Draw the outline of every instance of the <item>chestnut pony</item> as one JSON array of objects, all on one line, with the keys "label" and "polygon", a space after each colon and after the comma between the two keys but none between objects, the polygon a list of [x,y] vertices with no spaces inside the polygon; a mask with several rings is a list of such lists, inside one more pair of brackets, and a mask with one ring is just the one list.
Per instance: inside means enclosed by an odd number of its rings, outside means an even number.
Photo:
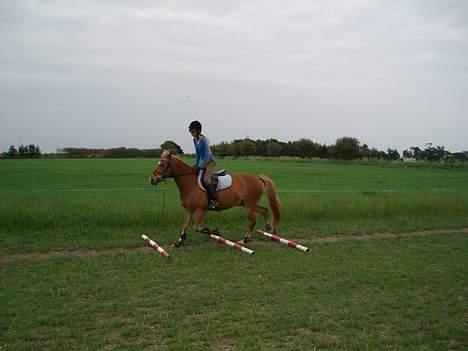
[{"label": "chestnut pony", "polygon": [[[253,230],[256,224],[256,213],[262,214],[265,220],[266,230],[277,233],[277,229],[280,219],[280,202],[273,181],[268,177],[264,175],[258,176],[246,173],[232,174],[232,187],[217,192],[217,196],[220,210],[225,210],[237,206],[244,206],[247,211],[248,225],[246,234],[243,240],[245,242],[251,239]],[[180,246],[186,238],[186,232],[192,220],[194,213],[196,218],[195,227],[195,231],[201,231],[204,218],[208,210],[208,202],[206,193],[201,190],[198,184],[198,176],[199,172],[176,155],[171,154],[171,150],[164,150],[156,168],[151,175],[150,182],[152,185],[156,185],[165,179],[170,177],[174,178],[180,193],[180,197],[181,203],[185,210],[185,216],[180,238],[175,242],[175,246]],[[266,192],[273,215],[272,226],[270,222],[269,210],[265,207],[259,206],[259,202],[264,192]]]}]

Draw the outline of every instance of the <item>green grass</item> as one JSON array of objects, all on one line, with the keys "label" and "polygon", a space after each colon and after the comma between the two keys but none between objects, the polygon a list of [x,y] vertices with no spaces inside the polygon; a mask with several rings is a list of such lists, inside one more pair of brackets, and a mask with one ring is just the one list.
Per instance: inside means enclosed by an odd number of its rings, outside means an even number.
[{"label": "green grass", "polygon": [[[120,254],[94,257],[63,257],[32,261],[10,261],[0,265],[0,350],[326,350],[467,350],[468,236],[463,234],[309,245],[312,251],[306,254],[272,243],[253,242],[249,247],[257,251],[254,256],[245,255],[190,231],[187,245],[180,249],[170,249],[171,259],[163,259],[153,252]],[[183,219],[177,190],[172,179],[162,186],[168,189],[149,187],[148,179],[156,160],[138,159],[0,160],[0,254],[69,249],[142,246],[141,234],[146,233],[161,243],[173,242],[178,236]],[[443,169],[275,160],[225,160],[218,161],[218,168],[269,175],[275,180],[283,205],[282,235],[286,237],[308,237],[335,234],[349,235],[379,231],[409,231],[419,229],[468,227],[468,172],[461,169]],[[224,235],[233,240],[242,237],[246,222],[243,208],[237,208],[226,212],[209,214],[206,225],[219,228]]]},{"label": "green grass", "polygon": [[212,349],[251,350],[377,350],[462,350],[468,347],[466,311],[468,292],[468,235],[454,235],[313,245],[311,253],[305,254],[276,245],[251,244],[258,254],[248,256],[197,236],[189,246],[177,251],[168,261],[154,253],[142,254],[122,254],[89,258],[56,258],[45,261],[7,263],[0,273],[0,296],[2,315],[0,322],[0,347],[4,350],[144,350],[207,350]]},{"label": "green grass", "polygon": [[[142,159],[79,159],[75,160],[4,160],[0,162],[0,252],[23,252],[40,250],[140,246],[139,233],[153,233],[164,243],[178,238],[184,211],[180,208],[178,192],[172,179],[158,187],[150,187],[148,179],[156,160]],[[406,231],[435,228],[459,228],[468,225],[468,172],[460,170],[423,168],[389,168],[372,165],[336,164],[317,162],[294,162],[259,160],[225,160],[218,161],[218,168],[226,167],[233,172],[243,171],[269,175],[274,179],[283,205],[281,231],[285,237],[305,237],[334,234],[350,234],[383,231]],[[208,214],[206,225],[218,228],[230,238],[235,239],[242,237],[246,227],[245,209],[236,208],[229,211]],[[259,226],[263,226],[263,218],[258,218]]]}]

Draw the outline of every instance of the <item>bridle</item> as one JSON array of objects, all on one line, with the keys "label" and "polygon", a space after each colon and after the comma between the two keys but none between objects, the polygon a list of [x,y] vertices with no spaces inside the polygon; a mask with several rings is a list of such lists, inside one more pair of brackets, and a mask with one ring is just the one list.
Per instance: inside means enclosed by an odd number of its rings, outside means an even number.
[{"label": "bridle", "polygon": [[[165,183],[165,179],[169,176],[166,176],[166,171],[170,168],[172,160],[168,159],[161,159],[158,163],[158,165],[164,162],[164,165],[162,169],[158,173],[158,170],[153,171],[153,175],[155,175],[158,181],[164,181]],[[173,178],[196,174],[197,173],[193,170],[190,172],[179,174],[175,174],[175,171],[172,177],[175,177]]]}]

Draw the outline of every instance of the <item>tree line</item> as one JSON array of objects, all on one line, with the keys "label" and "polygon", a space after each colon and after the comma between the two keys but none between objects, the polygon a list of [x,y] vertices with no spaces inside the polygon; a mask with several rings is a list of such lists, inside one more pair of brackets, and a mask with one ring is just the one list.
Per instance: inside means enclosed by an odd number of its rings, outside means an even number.
[{"label": "tree line", "polygon": [[362,158],[371,158],[392,160],[396,160],[400,159],[400,153],[395,149],[389,149],[385,152],[374,148],[369,148],[367,144],[362,144],[356,137],[342,137],[337,139],[335,143],[331,145],[321,144],[305,138],[294,141],[283,142],[276,139],[257,140],[247,139],[237,139],[229,143],[223,142],[219,144],[213,145],[213,150],[217,156],[232,156],[236,157],[243,156],[252,156],[275,157],[285,156],[307,158],[335,159],[352,160]]},{"label": "tree line", "polygon": [[427,161],[436,161],[453,160],[468,161],[468,152],[462,152],[452,153],[446,150],[444,146],[434,146],[429,142],[423,150],[418,145],[403,151],[402,155],[395,149],[388,148],[385,152],[374,147],[370,148],[367,144],[360,142],[356,137],[342,137],[337,139],[335,143],[331,145],[321,144],[305,138],[294,141],[283,142],[276,139],[254,140],[248,138],[242,139],[237,139],[230,142],[223,142],[219,144],[212,145],[213,152],[218,156],[231,156],[235,157],[246,156],[278,157],[285,156],[307,158],[335,159],[342,160],[369,159],[392,160],[401,160],[402,158]]},{"label": "tree line", "polygon": [[138,157],[159,158],[161,154],[162,150],[158,148],[152,149],[145,149],[131,148],[121,147],[105,149],[103,148],[87,148],[67,147],[60,151],[62,151],[59,155],[63,157],[74,158],[134,158]]},{"label": "tree line", "polygon": [[447,150],[445,150],[444,146],[435,146],[434,147],[432,143],[428,143],[424,149],[417,147],[412,147],[408,150],[403,150],[403,158],[412,158],[416,160],[433,161],[447,160],[451,160],[468,161],[468,151],[451,153]]},{"label": "tree line", "polygon": [[173,153],[180,154],[184,153],[181,147],[174,142],[169,140],[168,140],[160,145],[160,148],[153,148],[147,149],[131,148],[121,147],[105,149],[78,148],[74,147],[67,147],[63,149],[62,155],[73,158],[87,157],[88,158],[131,158],[135,157],[152,158],[159,158],[163,150],[170,149]]},{"label": "tree line", "polygon": [[[342,137],[337,139],[335,143],[330,145],[321,144],[305,138],[294,141],[283,142],[272,138],[264,140],[259,139],[253,140],[248,138],[242,139],[236,139],[231,142],[224,142],[212,145],[212,149],[215,155],[222,157],[228,156],[235,157],[257,156],[266,157],[277,157],[284,156],[306,158],[312,158],[346,160],[365,159],[392,160],[410,159],[421,161],[449,161],[453,160],[468,161],[468,151],[451,153],[442,146],[435,146],[431,143],[426,144],[424,148],[414,146],[403,151],[402,155],[395,149],[388,148],[385,152],[361,142],[356,137]],[[157,148],[144,149],[120,147],[107,149],[99,148],[87,148],[67,147],[53,156],[72,158],[129,158],[136,157],[159,158],[163,150],[168,149],[176,154],[183,155],[184,151],[178,144],[168,139]],[[31,144],[27,146],[21,145],[17,149],[13,144],[7,152],[2,154],[2,158],[37,158],[42,154],[38,145]]]},{"label": "tree line", "polygon": [[2,154],[1,156],[4,158],[38,158],[42,153],[39,146],[34,144],[30,144],[28,145],[19,145],[17,149],[14,145],[10,145],[8,152]]},{"label": "tree line", "polygon": [[[132,158],[136,157],[159,158],[164,149],[171,149],[174,153],[183,154],[183,150],[175,142],[168,140],[161,144],[159,148],[144,149],[120,147],[107,149],[103,148],[66,147],[53,154],[49,154],[43,155],[50,157],[73,158]],[[7,152],[0,154],[0,158],[38,158],[42,153],[38,145],[32,145],[25,146],[21,145],[17,148],[12,144]]]}]

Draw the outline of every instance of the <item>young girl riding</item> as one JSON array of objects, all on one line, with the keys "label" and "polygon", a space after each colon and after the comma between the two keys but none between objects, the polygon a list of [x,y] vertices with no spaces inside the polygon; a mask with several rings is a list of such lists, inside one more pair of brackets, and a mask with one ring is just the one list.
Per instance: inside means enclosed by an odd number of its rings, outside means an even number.
[{"label": "young girl riding", "polygon": [[189,131],[193,138],[196,154],[196,160],[193,168],[199,169],[203,173],[202,178],[203,176],[204,185],[207,191],[209,203],[207,207],[211,210],[217,210],[219,205],[216,194],[216,185],[212,183],[211,178],[215,165],[215,157],[211,150],[208,139],[202,133],[202,124],[198,121],[192,121],[189,126]]}]

